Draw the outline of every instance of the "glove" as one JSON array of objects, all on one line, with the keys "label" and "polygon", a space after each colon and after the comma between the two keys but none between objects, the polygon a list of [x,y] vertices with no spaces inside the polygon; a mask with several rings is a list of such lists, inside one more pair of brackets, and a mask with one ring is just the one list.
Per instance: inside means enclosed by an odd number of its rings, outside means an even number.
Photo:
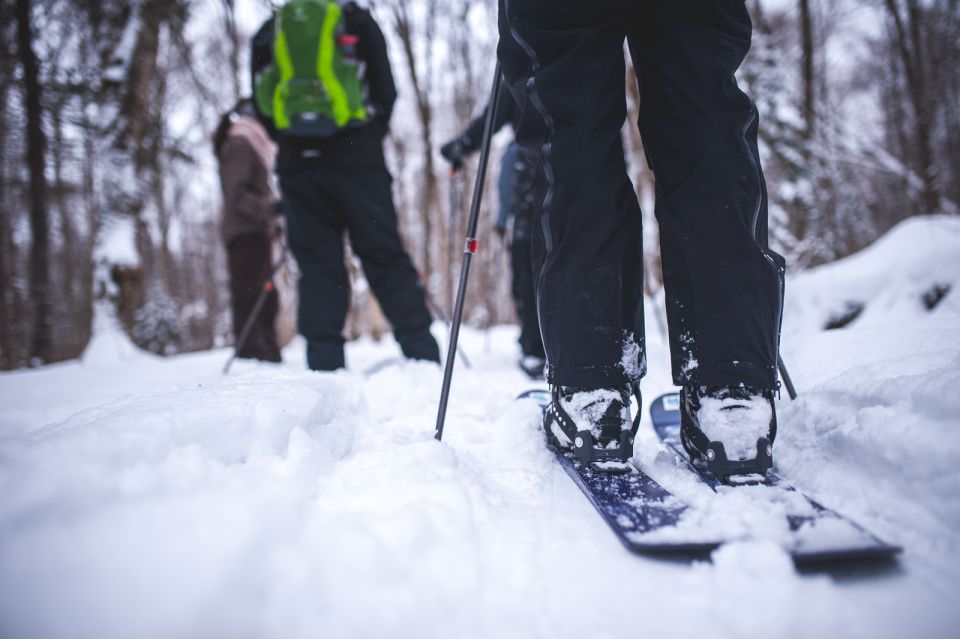
[{"label": "glove", "polygon": [[440,150],[441,155],[447,160],[453,164],[459,164],[463,160],[465,153],[462,139],[458,137],[444,144]]}]

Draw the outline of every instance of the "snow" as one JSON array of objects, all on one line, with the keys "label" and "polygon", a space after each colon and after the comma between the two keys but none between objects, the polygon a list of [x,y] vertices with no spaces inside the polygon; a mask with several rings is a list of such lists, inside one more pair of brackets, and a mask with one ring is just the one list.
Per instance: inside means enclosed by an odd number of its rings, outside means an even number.
[{"label": "snow", "polygon": [[132,219],[113,216],[106,220],[96,252],[96,258],[98,262],[104,262],[111,265],[115,264],[123,266],[134,266],[139,265],[139,256],[134,242],[135,234],[134,223]]},{"label": "snow", "polygon": [[[594,426],[604,415],[613,402],[622,402],[619,390],[607,389],[597,389],[590,391],[584,391],[573,393],[568,396],[561,396],[560,404],[574,422],[578,431],[593,431],[594,438],[600,436],[599,429]],[[623,415],[625,424],[629,424],[629,420]]]},{"label": "snow", "polygon": [[148,357],[149,355],[138,350],[129,337],[121,330],[110,305],[104,301],[95,302],[92,336],[80,359],[87,368],[106,368]]},{"label": "snow", "polygon": [[[960,216],[924,216],[908,218],[868,248],[849,257],[812,270],[788,282],[785,301],[784,332],[815,331],[823,328],[829,320],[843,313],[849,303],[863,304],[864,308],[857,320],[858,327],[919,321],[943,316],[947,322],[960,316],[960,301],[956,295],[960,282]],[[922,296],[937,285],[952,287],[953,295],[948,294],[930,314],[923,304]]]},{"label": "snow", "polygon": [[[134,351],[98,312],[95,339],[83,360],[0,376],[0,635],[5,638],[384,637],[613,637],[635,632],[650,636],[711,637],[955,636],[960,592],[960,313],[957,296],[960,231],[956,218],[926,218],[906,222],[864,253],[810,272],[789,274],[783,356],[801,396],[777,401],[780,430],[774,452],[779,470],[801,489],[905,550],[894,567],[807,574],[797,572],[784,549],[785,514],[809,507],[793,497],[753,500],[763,487],[738,487],[714,496],[656,442],[645,413],[634,454],[637,462],[696,512],[684,525],[703,535],[722,532],[732,540],[703,562],[657,560],[627,554],[546,449],[535,402],[512,399],[530,384],[516,366],[515,327],[465,331],[460,342],[474,366],[456,368],[443,443],[432,439],[442,371],[435,365],[399,361],[394,343],[360,340],[347,346],[348,371],[323,374],[304,371],[303,343],[295,339],[281,366],[238,361],[229,377],[219,374],[228,350],[161,358]],[[647,334],[649,373],[642,384],[646,404],[671,388],[667,350],[661,336]],[[842,330],[821,330],[839,303],[854,299],[866,305],[860,316]],[[829,520],[804,531],[805,544],[858,533]],[[919,299],[932,282],[953,287],[931,312]]]},{"label": "snow", "polygon": [[762,396],[757,395],[742,399],[706,397],[700,398],[700,408],[697,412],[700,428],[711,442],[722,442],[728,459],[735,460],[754,459],[757,455],[757,443],[759,439],[769,435],[772,416],[771,407],[768,400]]}]

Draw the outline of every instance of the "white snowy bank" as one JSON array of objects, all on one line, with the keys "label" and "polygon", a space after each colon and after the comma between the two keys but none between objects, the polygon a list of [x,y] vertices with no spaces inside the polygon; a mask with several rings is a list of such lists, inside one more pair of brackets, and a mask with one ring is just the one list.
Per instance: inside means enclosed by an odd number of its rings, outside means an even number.
[{"label": "white snowy bank", "polygon": [[[780,529],[733,495],[719,506],[722,522],[739,541],[720,548],[709,562],[688,563],[641,558],[627,554],[543,446],[536,407],[512,399],[529,384],[515,368],[514,327],[464,333],[463,344],[474,368],[457,367],[444,443],[432,440],[442,370],[426,363],[404,363],[364,376],[372,366],[399,354],[394,344],[363,341],[348,346],[349,372],[320,374],[303,371],[302,343],[294,342],[281,366],[238,363],[229,378],[220,374],[226,350],[162,359],[131,351],[104,328],[83,361],[0,375],[0,637],[11,639],[417,637],[855,637],[954,637],[960,616],[960,326],[960,219],[924,218],[907,221],[860,255],[789,279],[782,351],[801,398],[779,402],[782,427],[775,454],[781,471],[803,489],[905,548],[898,566],[888,570],[799,575],[777,542]],[[645,415],[636,455],[642,465],[678,495],[696,504],[707,503],[703,488],[678,469],[654,440]],[[666,347],[652,320],[648,325],[650,374],[642,387],[647,401],[670,389]],[[841,330],[821,330],[848,301],[864,305],[860,315]],[[931,311],[921,297],[935,285],[952,287]]]}]

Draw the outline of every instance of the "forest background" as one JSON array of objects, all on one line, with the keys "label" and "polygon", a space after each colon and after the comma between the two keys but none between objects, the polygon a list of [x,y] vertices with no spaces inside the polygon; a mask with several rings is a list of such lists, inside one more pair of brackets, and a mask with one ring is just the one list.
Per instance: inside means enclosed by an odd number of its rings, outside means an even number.
[{"label": "forest background", "polygon": [[[0,370],[78,358],[91,336],[96,308],[107,308],[140,347],[163,355],[230,344],[227,275],[218,225],[221,196],[209,138],[221,114],[249,91],[249,39],[272,9],[267,0],[0,0]],[[748,0],[754,23],[753,47],[737,78],[759,106],[761,147],[771,204],[771,242],[795,270],[836,260],[871,243],[900,220],[913,215],[958,214],[960,198],[960,0]],[[388,39],[399,97],[386,147],[403,235],[437,310],[449,309],[458,275],[467,201],[451,206],[449,169],[437,150],[484,106],[491,83],[496,45],[495,0],[372,0],[359,3],[370,7]],[[479,327],[515,321],[509,290],[509,258],[491,228],[497,201],[493,180],[487,181],[479,237],[483,249],[474,261],[465,321]],[[625,78],[629,114],[624,130],[630,172],[645,212],[645,291],[655,297],[661,288],[652,180],[635,125],[638,104],[636,82],[629,65]],[[376,328],[360,265],[352,262],[354,304],[351,337]],[[491,172],[497,175],[499,154],[512,133],[496,136]],[[476,158],[466,166],[465,184],[473,185]]]}]

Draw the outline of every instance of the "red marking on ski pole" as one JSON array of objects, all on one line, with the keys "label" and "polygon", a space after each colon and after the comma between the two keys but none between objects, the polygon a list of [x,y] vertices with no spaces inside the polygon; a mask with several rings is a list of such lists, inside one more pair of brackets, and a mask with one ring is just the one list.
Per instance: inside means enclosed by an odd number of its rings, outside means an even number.
[{"label": "red marking on ski pole", "polygon": [[270,292],[274,290],[274,284],[272,281],[268,281],[264,286],[264,289],[268,292]]},{"label": "red marking on ski pole", "polygon": [[359,41],[359,36],[352,34],[343,34],[337,39],[337,43],[342,46],[352,46],[356,45]]},{"label": "red marking on ski pole", "polygon": [[467,238],[464,251],[471,254],[476,254],[478,251],[478,247],[479,243],[477,239],[471,238]]}]

